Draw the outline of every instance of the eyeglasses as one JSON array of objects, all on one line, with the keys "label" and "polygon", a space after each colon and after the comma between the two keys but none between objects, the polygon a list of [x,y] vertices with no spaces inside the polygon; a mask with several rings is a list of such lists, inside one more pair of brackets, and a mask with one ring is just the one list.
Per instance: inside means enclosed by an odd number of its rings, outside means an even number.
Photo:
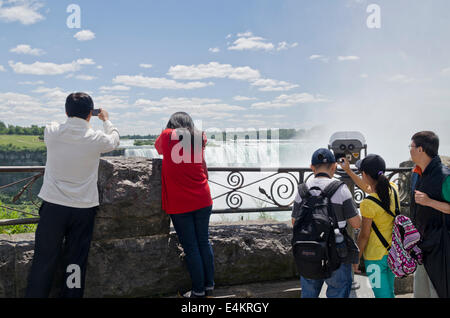
[{"label": "eyeglasses", "polygon": [[417,146],[413,145],[409,145],[408,147],[409,149],[413,148],[417,148]]}]

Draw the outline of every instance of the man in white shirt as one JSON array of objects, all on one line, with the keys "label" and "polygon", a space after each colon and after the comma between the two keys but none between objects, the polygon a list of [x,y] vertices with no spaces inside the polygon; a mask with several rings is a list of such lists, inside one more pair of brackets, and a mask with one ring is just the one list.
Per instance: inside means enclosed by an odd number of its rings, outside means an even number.
[{"label": "man in white shirt", "polygon": [[66,98],[66,107],[67,121],[63,124],[52,123],[45,128],[44,138],[47,148],[47,159],[43,185],[38,196],[42,199],[43,203],[39,211],[40,219],[36,233],[34,258],[29,278],[26,296],[34,298],[45,298],[49,296],[56,267],[64,243],[63,256],[65,276],[61,293],[61,297],[82,298],[84,290],[84,279],[96,212],[99,205],[99,198],[97,185],[99,161],[102,153],[110,152],[119,146],[120,140],[119,133],[109,120],[109,113],[102,108],[97,117],[103,121],[104,132],[93,130],[89,122],[93,115],[94,105],[91,97],[84,93],[73,93]]}]

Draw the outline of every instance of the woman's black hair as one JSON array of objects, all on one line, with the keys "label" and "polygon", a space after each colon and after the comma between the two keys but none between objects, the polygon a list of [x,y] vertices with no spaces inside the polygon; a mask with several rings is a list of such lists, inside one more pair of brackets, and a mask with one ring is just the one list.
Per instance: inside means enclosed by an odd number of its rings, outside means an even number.
[{"label": "woman's black hair", "polygon": [[386,169],[386,164],[383,158],[378,155],[370,154],[364,159],[359,163],[357,162],[356,164],[361,171],[363,171],[375,181],[377,182],[374,190],[377,194],[380,199],[382,206],[385,210],[390,211],[391,200],[390,197],[390,183],[388,179],[384,174]]},{"label": "woman's black hair", "polygon": [[199,131],[195,126],[193,121],[190,115],[185,112],[175,112],[171,117],[165,129],[175,129],[180,132],[179,137],[179,141],[183,140],[183,134],[187,130],[191,137],[191,146],[194,147],[196,136],[202,140],[202,146],[205,147],[204,141],[202,137],[203,132]]},{"label": "woman's black hair", "polygon": [[383,174],[376,176],[378,177],[373,179],[377,181],[377,183],[375,189],[376,192],[382,204],[382,206],[385,210],[390,211],[391,202],[390,193],[390,183],[386,176]]}]

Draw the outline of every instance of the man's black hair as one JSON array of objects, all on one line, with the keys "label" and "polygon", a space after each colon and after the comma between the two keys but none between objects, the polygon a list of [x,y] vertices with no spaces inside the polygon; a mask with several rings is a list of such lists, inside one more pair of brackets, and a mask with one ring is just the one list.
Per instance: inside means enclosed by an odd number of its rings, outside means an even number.
[{"label": "man's black hair", "polygon": [[79,92],[80,93],[72,93],[67,97],[65,107],[68,117],[75,117],[83,119],[87,119],[94,108],[94,104],[92,98],[88,94]]},{"label": "man's black hair", "polygon": [[422,131],[413,135],[412,140],[414,142],[416,147],[421,147],[424,151],[430,158],[434,158],[438,155],[439,145],[439,139],[437,135],[433,132],[431,131]]}]

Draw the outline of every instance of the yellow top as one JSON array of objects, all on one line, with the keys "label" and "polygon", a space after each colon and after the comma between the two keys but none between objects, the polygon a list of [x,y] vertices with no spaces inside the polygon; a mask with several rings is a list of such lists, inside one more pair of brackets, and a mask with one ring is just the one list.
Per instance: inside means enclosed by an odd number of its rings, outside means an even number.
[{"label": "yellow top", "polygon": [[[362,217],[371,219],[376,225],[382,235],[390,245],[392,240],[392,233],[394,222],[394,218],[390,215],[376,203],[366,199],[360,203],[360,209]],[[389,253],[383,245],[373,229],[371,229],[369,240],[363,253],[364,259],[369,260],[380,260]],[[394,214],[395,208],[395,199],[392,190],[390,190],[391,202],[390,209]],[[389,183],[394,187],[397,192],[397,198],[400,205],[400,202],[398,196],[398,188],[393,182]],[[379,200],[381,199],[379,197],[375,192],[369,195]]]}]

